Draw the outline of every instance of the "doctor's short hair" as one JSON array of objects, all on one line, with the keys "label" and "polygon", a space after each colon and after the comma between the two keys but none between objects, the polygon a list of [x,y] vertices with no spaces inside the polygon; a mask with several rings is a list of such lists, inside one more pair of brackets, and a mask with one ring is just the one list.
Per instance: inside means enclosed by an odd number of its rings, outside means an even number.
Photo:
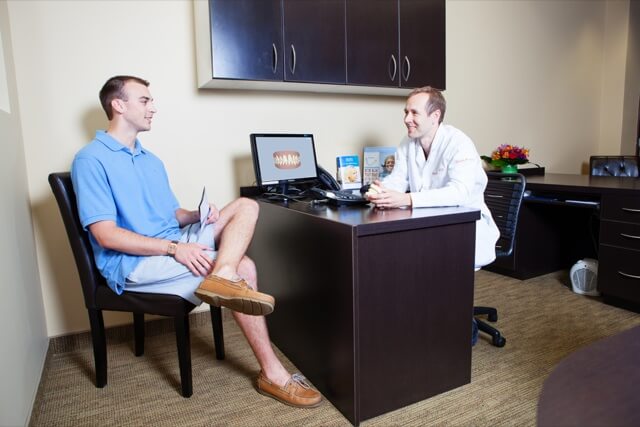
[{"label": "doctor's short hair", "polygon": [[121,99],[124,101],[128,101],[127,96],[124,90],[124,85],[129,81],[133,81],[148,87],[150,83],[142,78],[126,75],[118,75],[108,79],[100,91],[99,98],[102,106],[109,120],[113,119],[113,112],[111,102],[115,99]]},{"label": "doctor's short hair", "polygon": [[428,102],[426,104],[426,109],[428,115],[432,114],[435,110],[440,110],[441,114],[440,113],[439,123],[442,123],[443,119],[445,115],[446,107],[446,101],[441,91],[430,86],[423,86],[425,87],[416,88],[411,91],[408,96],[407,99],[415,95],[422,93],[428,94],[429,96]]}]

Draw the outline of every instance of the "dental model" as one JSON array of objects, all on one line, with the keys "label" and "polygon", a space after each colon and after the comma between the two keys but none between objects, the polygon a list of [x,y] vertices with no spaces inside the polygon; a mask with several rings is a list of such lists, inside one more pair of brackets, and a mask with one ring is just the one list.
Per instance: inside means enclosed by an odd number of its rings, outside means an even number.
[{"label": "dental model", "polygon": [[380,187],[373,183],[371,183],[369,187],[369,190],[367,191],[366,196],[370,196],[370,195],[382,193],[383,191]]}]

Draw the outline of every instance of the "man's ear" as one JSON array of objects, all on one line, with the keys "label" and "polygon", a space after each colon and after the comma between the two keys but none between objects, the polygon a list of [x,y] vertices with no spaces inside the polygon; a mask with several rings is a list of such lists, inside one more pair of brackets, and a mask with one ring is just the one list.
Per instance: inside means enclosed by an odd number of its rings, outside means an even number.
[{"label": "man's ear", "polygon": [[113,111],[118,113],[121,114],[124,112],[125,107],[124,103],[121,99],[115,98],[111,101],[111,106]]},{"label": "man's ear", "polygon": [[441,114],[442,114],[440,109],[438,109],[434,111],[433,110],[432,114],[438,123],[439,121],[440,123]]}]

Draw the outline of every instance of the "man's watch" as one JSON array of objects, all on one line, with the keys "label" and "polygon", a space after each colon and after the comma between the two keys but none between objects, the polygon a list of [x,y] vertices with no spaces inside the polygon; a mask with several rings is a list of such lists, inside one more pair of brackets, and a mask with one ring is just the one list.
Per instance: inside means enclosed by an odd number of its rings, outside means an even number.
[{"label": "man's watch", "polygon": [[174,257],[176,253],[178,245],[179,242],[176,240],[172,240],[169,244],[167,250],[167,255]]}]

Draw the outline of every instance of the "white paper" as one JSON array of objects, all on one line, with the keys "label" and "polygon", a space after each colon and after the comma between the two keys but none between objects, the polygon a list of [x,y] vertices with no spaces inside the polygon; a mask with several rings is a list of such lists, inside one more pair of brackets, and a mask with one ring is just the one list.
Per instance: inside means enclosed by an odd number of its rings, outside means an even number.
[{"label": "white paper", "polygon": [[200,234],[204,228],[205,224],[210,212],[210,206],[208,201],[208,197],[206,191],[206,187],[203,188],[201,199],[199,204],[200,226]]}]

